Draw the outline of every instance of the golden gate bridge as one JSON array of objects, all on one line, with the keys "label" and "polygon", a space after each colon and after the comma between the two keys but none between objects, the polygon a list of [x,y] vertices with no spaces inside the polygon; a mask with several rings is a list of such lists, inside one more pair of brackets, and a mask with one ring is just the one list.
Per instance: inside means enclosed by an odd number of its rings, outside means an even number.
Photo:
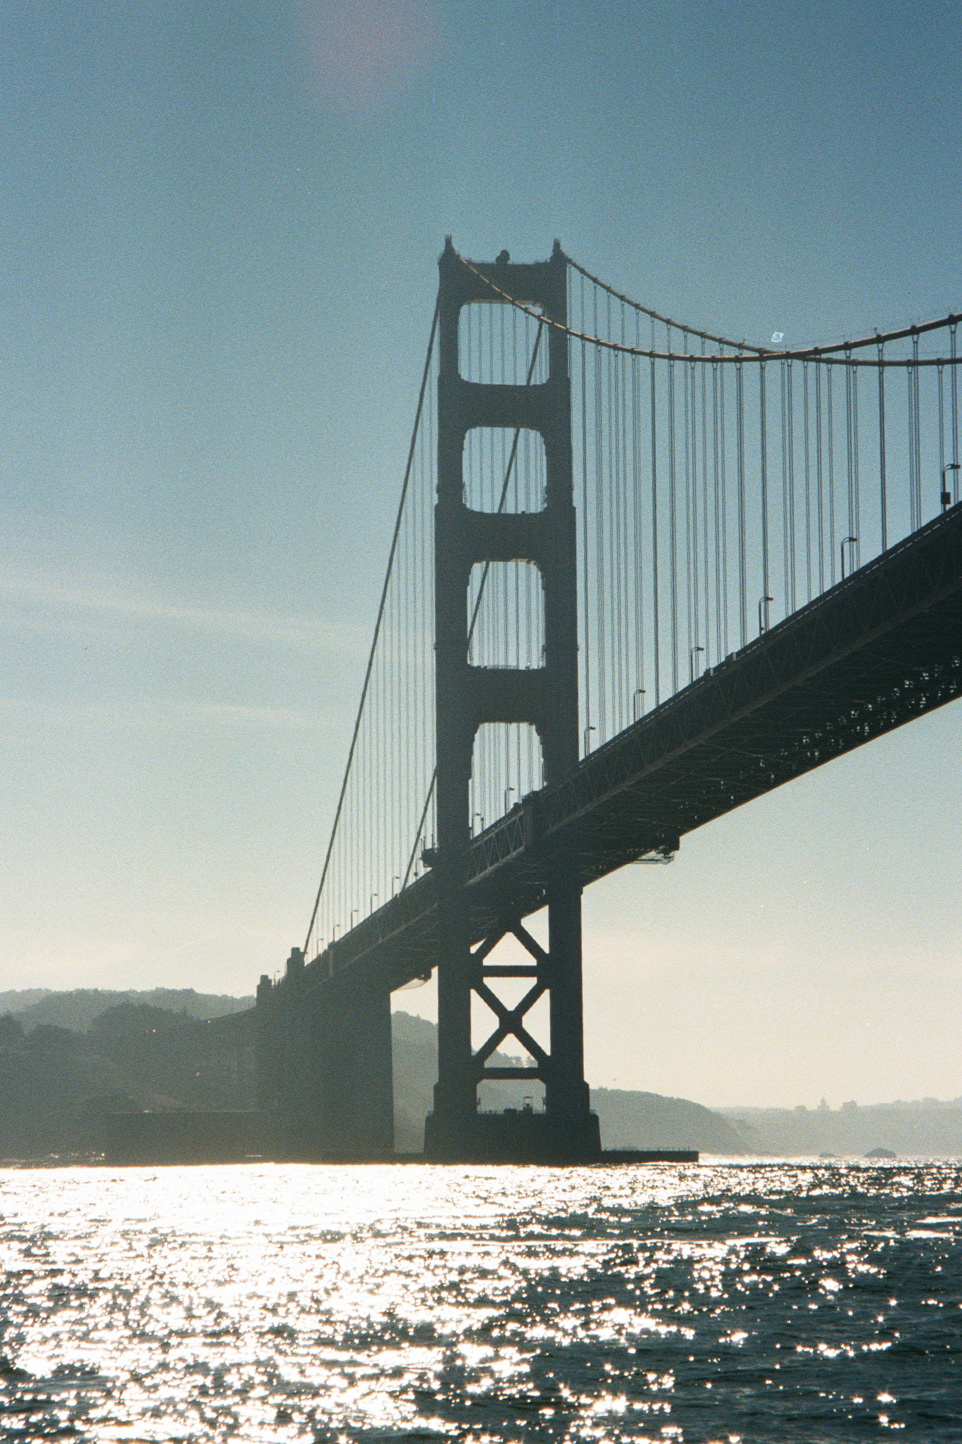
[{"label": "golden gate bridge", "polygon": [[[682,324],[623,295],[556,247],[545,263],[471,262],[448,240],[440,260],[440,280],[371,650],[310,924],[279,980],[261,977],[256,1012],[261,1103],[281,1155],[310,1158],[390,1157],[393,1146],[390,992],[438,972],[439,1073],[425,1151],[433,1159],[583,1161],[601,1156],[583,1074],[580,895],[591,882],[632,861],[670,861],[685,832],[957,696],[962,688],[962,517],[959,450],[958,315],[835,344],[793,349],[754,346]],[[482,1112],[478,1088],[508,1080],[543,1091],[543,1110]],[[522,1053],[505,1065],[503,1043]],[[528,924],[543,909],[547,928]]]}]

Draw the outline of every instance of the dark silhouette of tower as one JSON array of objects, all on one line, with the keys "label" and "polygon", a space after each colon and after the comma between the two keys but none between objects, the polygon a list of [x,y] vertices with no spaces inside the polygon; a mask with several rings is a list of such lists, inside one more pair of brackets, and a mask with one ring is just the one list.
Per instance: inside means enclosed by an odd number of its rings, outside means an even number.
[{"label": "dark silhouette of tower", "polygon": [[[546,950],[531,937],[507,898],[503,913],[481,942],[473,947],[471,887],[465,864],[471,832],[469,789],[476,732],[485,723],[533,723],[541,743],[545,784],[555,783],[578,763],[576,528],[572,484],[570,388],[566,334],[546,326],[547,377],[522,384],[467,381],[459,368],[459,324],[463,307],[473,303],[503,304],[484,278],[535,310],[564,323],[567,313],[567,264],[558,242],[548,262],[514,265],[503,251],[495,263],[468,268],[448,239],[439,263],[438,483],[435,519],[437,779],[437,846],[432,859],[438,885],[438,983],[439,1073],[433,1114],[427,1120],[425,1149],[430,1158],[455,1160],[587,1160],[601,1155],[597,1117],[591,1113],[583,1062],[581,919],[581,888],[570,867],[560,861],[545,888],[549,936]],[[473,666],[469,662],[468,582],[475,563],[527,561],[539,568],[544,597],[543,665],[533,668]],[[463,461],[466,433],[475,428],[532,428],[544,441],[546,481],[543,509],[530,513],[476,511],[465,503]],[[477,1088],[483,1078],[539,1078],[545,1086],[545,1112],[479,1114]],[[472,1050],[470,1005],[475,992],[497,1017],[497,1028],[481,1049]],[[533,1067],[521,1070],[492,1067],[487,1060],[504,1039],[519,1041],[533,1059]],[[549,998],[550,1044],[543,1049],[525,1028],[525,1016],[545,993]],[[522,943],[529,960],[500,967],[488,955],[509,932]],[[497,997],[498,979],[508,976],[529,979],[528,992],[514,1008]]]}]

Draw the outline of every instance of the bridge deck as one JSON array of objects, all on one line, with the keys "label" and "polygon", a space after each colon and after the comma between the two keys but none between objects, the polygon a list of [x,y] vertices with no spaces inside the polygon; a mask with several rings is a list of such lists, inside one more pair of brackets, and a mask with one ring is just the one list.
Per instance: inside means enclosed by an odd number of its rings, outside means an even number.
[{"label": "bridge deck", "polygon": [[[554,863],[561,857],[574,863],[584,885],[647,853],[674,848],[684,834],[807,771],[962,694],[962,505],[957,505],[714,668],[593,753],[560,783],[531,795],[472,842],[468,858],[472,934],[477,941],[506,915],[525,916],[542,906]],[[344,968],[374,969],[394,988],[430,970],[435,956],[436,889],[429,873],[370,916],[308,965],[307,974],[316,986]]]}]

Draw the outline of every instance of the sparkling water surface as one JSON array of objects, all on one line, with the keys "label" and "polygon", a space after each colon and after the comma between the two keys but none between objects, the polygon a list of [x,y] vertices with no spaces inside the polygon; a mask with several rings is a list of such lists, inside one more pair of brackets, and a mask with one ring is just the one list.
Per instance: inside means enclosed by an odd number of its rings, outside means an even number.
[{"label": "sparkling water surface", "polygon": [[942,1162],[916,1165],[742,1163],[581,1169],[303,1166],[5,1170],[0,1173],[0,1242],[3,1266],[0,1354],[0,1439],[106,1441],[486,1441],[840,1441],[872,1439],[894,1432],[905,1441],[962,1441],[962,1167]]}]

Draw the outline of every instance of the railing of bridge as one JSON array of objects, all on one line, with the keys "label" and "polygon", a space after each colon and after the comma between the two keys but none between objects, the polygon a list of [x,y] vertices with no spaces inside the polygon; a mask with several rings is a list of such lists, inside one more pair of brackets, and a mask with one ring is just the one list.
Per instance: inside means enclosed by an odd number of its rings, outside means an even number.
[{"label": "railing of bridge", "polygon": [[[858,567],[960,500],[958,316],[849,341],[800,349],[748,345],[682,324],[628,298],[570,259],[568,324],[579,541],[580,706],[583,755],[589,753]],[[433,522],[436,444],[436,368],[432,327],[378,617],[306,949],[311,958],[417,878],[434,839]],[[475,566],[469,581],[470,658],[481,666],[539,666],[542,658],[544,619],[539,574],[528,561]],[[480,384],[540,385],[548,320],[488,280],[492,301],[463,308],[459,338],[461,375]],[[542,506],[546,464],[540,437],[530,430],[476,430],[465,439],[465,502],[476,510],[533,512]],[[484,726],[476,740],[471,804],[473,833],[480,834],[541,784],[540,746],[533,727]]]}]

